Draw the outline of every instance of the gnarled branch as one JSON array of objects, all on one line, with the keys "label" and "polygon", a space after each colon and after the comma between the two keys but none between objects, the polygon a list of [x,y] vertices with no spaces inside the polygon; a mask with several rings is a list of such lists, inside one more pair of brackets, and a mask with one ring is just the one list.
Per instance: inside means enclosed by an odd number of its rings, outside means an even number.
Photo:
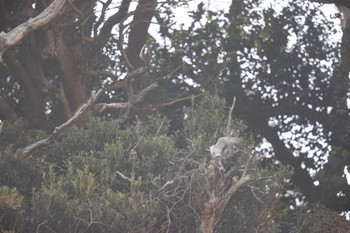
[{"label": "gnarled branch", "polygon": [[16,44],[23,39],[26,35],[35,30],[47,24],[53,20],[59,13],[64,4],[65,4],[66,0],[56,0],[50,4],[44,11],[34,18],[31,18],[25,22],[21,24],[9,32],[8,33],[0,32],[0,59],[3,53],[10,47]]},{"label": "gnarled branch", "polygon": [[97,92],[92,94],[89,100],[85,103],[80,106],[69,120],[57,127],[55,129],[51,134],[50,136],[42,140],[36,142],[22,149],[18,149],[13,157],[18,158],[16,157],[21,156],[25,157],[33,151],[51,143],[62,131],[73,124],[78,121],[83,114],[92,106],[101,95],[104,91],[103,87]]}]

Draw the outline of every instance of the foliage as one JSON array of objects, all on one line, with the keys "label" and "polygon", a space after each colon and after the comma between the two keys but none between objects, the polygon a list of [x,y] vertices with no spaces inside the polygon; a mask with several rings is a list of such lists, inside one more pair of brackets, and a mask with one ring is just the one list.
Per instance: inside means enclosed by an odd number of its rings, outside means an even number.
[{"label": "foliage", "polygon": [[[320,4],[300,0],[283,2],[273,1],[268,6],[265,1],[235,0],[225,11],[213,11],[204,3],[200,3],[195,11],[189,12],[190,25],[177,25],[173,10],[185,6],[186,2],[171,1],[161,2],[153,0],[136,1],[133,11],[131,1],[109,1],[77,0],[65,4],[59,17],[24,37],[22,41],[6,51],[0,63],[0,231],[29,232],[199,232],[202,227],[205,203],[215,203],[212,197],[223,198],[242,176],[246,164],[250,164],[247,174],[249,183],[239,187],[226,205],[213,230],[220,232],[317,232],[335,229],[346,232],[348,227],[337,215],[321,205],[313,205],[318,202],[339,213],[350,211],[349,186],[343,171],[349,170],[350,133],[348,98],[349,89],[348,28],[343,28],[343,40],[336,41],[332,36],[339,32],[320,8]],[[0,30],[6,32],[29,20],[47,7],[49,1],[1,1]],[[88,99],[89,94],[102,87],[103,93],[84,116],[55,138],[53,143],[35,151],[29,157],[16,159],[12,156],[22,148],[45,137],[60,124],[70,118],[76,109]],[[245,142],[237,148],[227,148],[224,158],[225,176],[210,171],[206,165],[211,157],[205,149],[220,137],[229,135],[245,138]],[[148,33],[148,27],[154,23],[153,18],[160,25],[159,32]],[[234,119],[228,121],[228,111],[234,98]],[[133,77],[134,72],[146,66],[146,70]],[[256,158],[251,164],[249,159],[252,152]],[[271,148],[263,151],[266,141]]]},{"label": "foliage", "polygon": [[13,209],[16,209],[21,207],[21,204],[23,200],[23,196],[18,193],[16,189],[17,188],[11,189],[7,186],[2,186],[0,189],[0,208],[5,207]]},{"label": "foliage", "polygon": [[[176,135],[170,133],[168,121],[163,117],[152,117],[144,121],[138,121],[127,127],[121,127],[117,121],[94,118],[84,127],[72,129],[68,134],[47,147],[37,151],[24,165],[38,168],[30,173],[11,173],[14,180],[33,179],[30,184],[31,192],[16,190],[28,190],[28,184],[19,182],[11,183],[12,188],[1,186],[5,199],[0,203],[14,203],[2,207],[2,230],[13,230],[17,232],[47,231],[64,232],[159,232],[175,231],[194,232],[201,228],[202,205],[208,199],[207,192],[215,189],[217,182],[224,182],[223,177],[216,180],[212,172],[205,167],[203,146],[214,142],[215,137],[225,134],[227,121],[224,101],[216,96],[205,96],[199,101],[194,102],[191,111],[187,117],[184,130]],[[248,185],[238,191],[230,201],[218,226],[217,232],[245,232],[249,231],[268,232],[278,232],[280,228],[287,224],[285,219],[277,218],[280,214],[279,208],[289,208],[283,200],[283,191],[286,180],[291,175],[290,170],[269,165],[262,168],[257,160],[249,170],[252,180]],[[240,177],[242,169],[248,158],[248,148],[245,144],[240,150],[230,150],[226,152],[224,164],[227,171],[232,169],[235,179]],[[243,133],[242,124],[232,119],[232,129],[237,133]],[[0,162],[8,164],[22,164],[18,161],[3,157]],[[203,134],[201,144],[193,144],[193,138]],[[2,136],[11,135],[13,129],[9,128],[2,131]],[[1,169],[1,177],[8,171]],[[6,184],[10,179],[4,179],[1,184]],[[131,156],[132,151],[136,151],[136,157]],[[292,213],[299,218],[299,212]],[[218,123],[219,115],[223,121]],[[19,225],[13,224],[20,221]],[[230,181],[224,186],[230,185]],[[31,221],[26,220],[30,216]],[[178,136],[183,135],[184,139]]]},{"label": "foliage", "polygon": [[[235,111],[254,133],[255,141],[267,140],[272,146],[267,151],[278,160],[293,167],[295,172],[291,179],[296,191],[302,193],[310,202],[321,202],[327,206],[340,212],[348,210],[347,198],[338,196],[339,190],[348,190],[348,185],[345,181],[344,171],[349,163],[348,158],[337,164],[337,170],[342,172],[332,175],[333,182],[321,175],[316,178],[310,174],[322,173],[333,166],[327,157],[337,152],[339,145],[345,152],[349,150],[347,121],[349,113],[347,101],[348,95],[348,74],[338,70],[340,54],[348,54],[340,49],[340,41],[329,39],[340,30],[330,23],[329,19],[317,4],[306,1],[290,1],[285,5],[275,2],[268,6],[263,7],[265,1],[233,1],[228,12],[206,10],[203,4],[198,5],[198,10],[190,14],[192,21],[188,27],[181,27],[173,30],[164,60],[179,57],[188,65],[183,69],[182,77],[193,81],[194,85],[211,93],[217,93],[225,98],[228,106],[236,96]],[[194,135],[193,143],[200,144],[207,139],[196,130],[191,130]],[[313,181],[319,181],[322,187],[315,186]],[[217,116],[219,123],[222,116]]]}]

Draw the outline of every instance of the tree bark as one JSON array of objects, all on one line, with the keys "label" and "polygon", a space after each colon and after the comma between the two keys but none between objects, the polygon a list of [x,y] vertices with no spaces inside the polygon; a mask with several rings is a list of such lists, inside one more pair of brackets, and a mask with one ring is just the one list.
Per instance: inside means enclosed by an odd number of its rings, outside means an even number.
[{"label": "tree bark", "polygon": [[155,8],[157,5],[157,0],[140,0],[136,9],[133,20],[131,24],[128,43],[128,50],[127,55],[130,62],[134,69],[145,65],[143,60],[139,56],[142,49],[145,44],[146,44],[148,36],[148,29],[152,19],[155,14]]},{"label": "tree bark", "polygon": [[56,0],[51,3],[51,5],[44,10],[44,11],[34,18],[31,18],[25,22],[21,24],[7,33],[1,32],[0,35],[0,59],[4,52],[10,47],[18,43],[27,35],[31,32],[49,23],[59,14],[61,9],[65,3],[66,0]]},{"label": "tree bark", "polygon": [[66,45],[64,33],[63,31],[59,31],[57,37],[57,57],[62,75],[62,79],[64,88],[69,104],[71,111],[77,108],[87,99],[87,95],[85,87],[82,82],[82,77],[77,70],[78,68],[76,63],[73,59],[74,55],[71,52]]},{"label": "tree bark", "polygon": [[226,207],[230,200],[239,189],[251,180],[251,177],[246,174],[253,160],[252,154],[246,162],[245,167],[241,175],[241,178],[237,181],[230,175],[231,182],[228,188],[226,187],[227,179],[226,175],[222,177],[226,182],[223,182],[222,178],[218,175],[219,171],[216,169],[214,169],[214,178],[213,182],[215,183],[213,190],[209,194],[209,198],[203,205],[203,209],[202,214],[203,212],[201,223],[201,231],[204,233],[212,233],[215,231],[215,227],[218,225],[221,220],[224,211]]}]

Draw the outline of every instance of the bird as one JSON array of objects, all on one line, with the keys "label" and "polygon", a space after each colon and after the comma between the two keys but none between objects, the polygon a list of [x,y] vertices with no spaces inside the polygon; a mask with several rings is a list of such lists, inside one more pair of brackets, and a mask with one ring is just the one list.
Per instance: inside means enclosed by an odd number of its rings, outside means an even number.
[{"label": "bird", "polygon": [[220,137],[216,143],[208,148],[212,156],[211,163],[216,165],[219,170],[220,171],[224,171],[224,169],[221,161],[222,159],[222,155],[225,149],[228,145],[237,145],[243,142],[243,139],[236,137]]}]

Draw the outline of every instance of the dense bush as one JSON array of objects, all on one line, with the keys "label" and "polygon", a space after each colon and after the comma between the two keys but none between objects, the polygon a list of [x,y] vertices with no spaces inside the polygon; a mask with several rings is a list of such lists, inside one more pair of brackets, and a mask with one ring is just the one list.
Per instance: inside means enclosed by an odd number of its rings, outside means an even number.
[{"label": "dense bush", "polygon": [[[205,148],[227,133],[227,113],[224,102],[216,96],[204,96],[201,101],[193,103],[192,109],[188,112],[184,129],[176,134],[169,131],[170,122],[166,118],[159,116],[151,117],[147,120],[136,122],[132,125],[120,125],[118,121],[94,118],[84,127],[71,129],[53,143],[37,151],[29,157],[14,159],[12,156],[16,148],[44,137],[44,132],[30,131],[25,123],[5,126],[1,131],[0,188],[0,232],[11,230],[18,232],[199,232],[204,202],[209,199],[208,193],[220,186],[222,192],[227,192],[225,186],[229,187],[234,180],[239,178],[251,152],[249,136],[242,123],[232,119],[231,133],[236,136],[245,137],[246,141],[241,148],[227,153],[224,165],[227,171],[232,171],[233,180],[224,180],[225,173],[218,178],[204,166],[208,156]],[[307,225],[307,232],[322,232],[314,219],[331,213],[323,208],[312,208],[311,214],[304,211],[307,207],[293,211],[283,199],[284,183],[290,176],[290,171],[286,168],[281,169],[272,163],[262,165],[257,159],[247,171],[253,180],[235,194],[226,207],[217,229],[218,232],[288,232],[298,232],[306,227],[299,224],[301,218]],[[329,221],[342,221],[334,213]],[[297,224],[293,229],[290,225]]]}]

